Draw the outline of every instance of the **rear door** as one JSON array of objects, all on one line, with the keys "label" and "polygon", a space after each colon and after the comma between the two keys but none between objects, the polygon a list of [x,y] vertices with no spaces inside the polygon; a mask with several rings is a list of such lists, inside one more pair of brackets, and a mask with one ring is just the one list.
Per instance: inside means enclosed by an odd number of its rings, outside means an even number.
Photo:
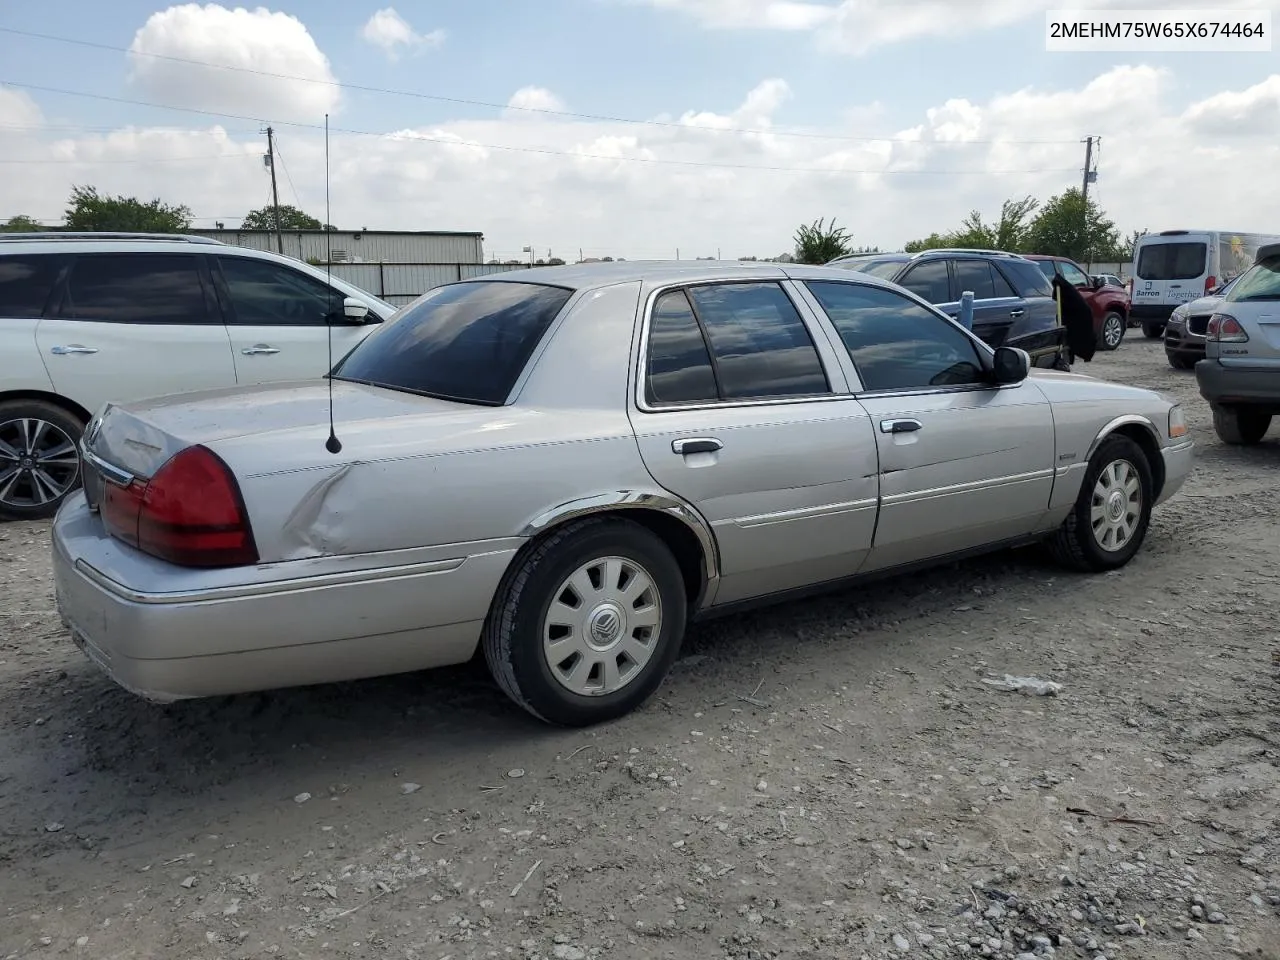
[{"label": "rear door", "polygon": [[[370,311],[364,323],[348,322],[343,315],[344,293],[286,265],[263,259],[224,254],[211,257],[215,266],[215,280],[226,311],[228,329],[238,381],[241,385],[323,377],[330,368],[330,332],[334,364],[375,328],[379,317]],[[328,319],[332,316],[334,321],[330,330]]]},{"label": "rear door", "polygon": [[53,387],[37,344],[37,332],[41,317],[53,295],[64,258],[48,254],[0,256],[0,374],[0,393],[23,390],[52,391]]},{"label": "rear door", "polygon": [[961,294],[971,291],[974,295],[974,333],[991,346],[1000,346],[1005,340],[1010,330],[1027,312],[1027,305],[1005,278],[996,271],[989,260],[980,258],[957,258],[954,262],[956,290]]},{"label": "rear door", "polygon": [[876,521],[876,441],[870,419],[848,390],[835,349],[807,308],[799,305],[789,281],[697,284],[663,290],[652,298],[643,344],[633,423],[644,464],[658,483],[696,507],[713,527],[720,552],[721,580],[714,602],[722,604],[852,575],[859,569],[870,547]]},{"label": "rear door", "polygon": [[53,306],[36,331],[37,346],[56,391],[93,413],[107,401],[123,402],[160,395],[234,386],[236,381],[227,332],[217,306],[204,257],[198,253],[128,252],[79,254],[70,258],[66,278]]},{"label": "rear door", "polygon": [[1210,247],[1211,237],[1207,234],[1178,233],[1171,235],[1149,235],[1140,239],[1135,259],[1132,301],[1135,306],[1168,308],[1170,312],[1175,306],[1197,299],[1205,294],[1205,283],[1210,274]]}]

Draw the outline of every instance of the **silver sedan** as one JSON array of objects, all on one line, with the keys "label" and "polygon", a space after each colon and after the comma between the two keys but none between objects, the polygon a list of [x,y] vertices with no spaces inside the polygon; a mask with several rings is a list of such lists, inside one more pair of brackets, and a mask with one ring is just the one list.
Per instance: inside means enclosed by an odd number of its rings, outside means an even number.
[{"label": "silver sedan", "polygon": [[339,363],[330,378],[106,406],[89,425],[84,439],[85,490],[67,501],[55,521],[53,547],[59,608],[83,652],[125,688],[160,701],[358,678],[464,662],[481,649],[499,686],[529,712],[549,722],[578,726],[621,716],[651,696],[673,663],[690,620],[1007,546],[1043,541],[1071,568],[1101,572],[1126,565],[1143,543],[1153,508],[1180,489],[1192,464],[1192,444],[1179,407],[1148,391],[1067,373],[1031,370],[1021,350],[991,349],[936,309],[894,284],[835,268],[703,263],[599,264],[531,270],[443,286],[404,308]]}]

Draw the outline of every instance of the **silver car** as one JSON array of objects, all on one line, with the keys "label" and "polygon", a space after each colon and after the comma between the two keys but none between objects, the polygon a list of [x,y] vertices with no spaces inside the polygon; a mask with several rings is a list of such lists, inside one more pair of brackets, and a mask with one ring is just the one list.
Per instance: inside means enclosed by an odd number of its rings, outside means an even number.
[{"label": "silver car", "polygon": [[654,693],[676,656],[689,621],[856,580],[1018,544],[1044,540],[1073,569],[1100,571],[1124,566],[1141,546],[1153,508],[1181,488],[1193,458],[1181,408],[1146,390],[1029,367],[1022,350],[990,348],[933,307],[892,283],[837,268],[703,262],[554,267],[445,285],[404,308],[341,361],[329,379],[106,406],[86,431],[86,489],[65,503],[54,524],[53,547],[59,608],[84,652],[120,684],[150,699],[167,700],[341,680],[460,663],[481,650],[500,687],[534,716],[562,725],[588,724],[623,715]]}]

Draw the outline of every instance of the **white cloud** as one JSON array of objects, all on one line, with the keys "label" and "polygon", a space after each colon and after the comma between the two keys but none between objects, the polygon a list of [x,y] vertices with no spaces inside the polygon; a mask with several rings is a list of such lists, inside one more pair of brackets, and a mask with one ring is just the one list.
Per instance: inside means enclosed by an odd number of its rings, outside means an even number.
[{"label": "white cloud", "polygon": [[397,60],[401,49],[418,50],[440,46],[445,41],[445,31],[437,29],[424,34],[417,33],[406,20],[392,6],[375,12],[364,25],[360,33],[364,40],[382,49],[390,60]]},{"label": "white cloud", "polygon": [[[771,256],[788,250],[797,224],[835,216],[862,243],[897,249],[907,240],[954,227],[975,207],[993,216],[1005,198],[1030,194],[1043,200],[1079,183],[1083,154],[1077,131],[1102,135],[1097,198],[1122,231],[1217,223],[1234,229],[1273,230],[1269,212],[1280,207],[1280,144],[1274,120],[1280,73],[1241,90],[1208,90],[1190,105],[1171,74],[1148,66],[1120,66],[1064,90],[1027,85],[983,101],[944,97],[880,141],[862,140],[867,124],[798,129],[786,124],[790,90],[781,78],[765,79],[730,108],[712,111],[675,103],[664,126],[543,116],[461,119],[376,137],[333,134],[333,221],[341,226],[415,230],[481,230],[489,252],[515,256],[526,243],[566,256],[673,257],[715,254]],[[187,130],[123,129],[106,136],[58,137],[59,131],[17,130],[15,116],[40,123],[38,107],[0,86],[0,155],[55,161],[0,167],[0,215],[58,216],[74,183],[92,183],[102,190],[187,203],[199,217],[232,221],[263,203],[268,191],[261,139],[249,131],[234,137],[218,126]],[[302,207],[320,216],[323,199],[323,141],[317,131],[282,130],[283,148]],[[1233,122],[1231,136],[1205,136],[1206,123]],[[546,95],[525,94],[512,100],[547,105]],[[295,202],[293,188],[284,180],[281,201]]]},{"label": "white cloud", "polygon": [[566,109],[564,102],[548,89],[536,86],[525,86],[514,93],[509,99],[504,115],[510,118],[529,117],[538,117],[540,113],[552,113],[561,112]]},{"label": "white cloud", "polygon": [[[314,120],[337,108],[340,94],[328,61],[300,19],[261,7],[252,11],[242,8],[229,9],[219,5],[190,3],[170,7],[152,15],[137,32],[131,45],[131,81],[145,94],[167,104],[284,120]],[[240,68],[232,71],[178,61],[191,60]],[[301,78],[288,81],[247,71]]]},{"label": "white cloud", "polygon": [[[814,33],[820,47],[858,55],[883,46],[921,38],[962,36],[1043,17],[1048,10],[1070,9],[1084,15],[1093,10],[1213,10],[1213,6],[1199,0],[986,0],[614,0],[627,3],[643,3],[661,10],[684,13],[709,29],[755,29]],[[1228,6],[1232,10],[1269,9],[1272,0],[1231,0]]]}]

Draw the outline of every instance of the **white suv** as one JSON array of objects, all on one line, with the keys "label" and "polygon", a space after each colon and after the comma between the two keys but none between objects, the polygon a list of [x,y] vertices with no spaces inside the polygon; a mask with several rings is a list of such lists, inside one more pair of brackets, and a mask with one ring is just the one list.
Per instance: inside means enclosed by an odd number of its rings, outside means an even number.
[{"label": "white suv", "polygon": [[49,517],[79,482],[78,443],[85,423],[107,402],[239,385],[323,376],[329,369],[329,333],[336,362],[396,309],[389,304],[306,263],[201,238],[169,235],[60,233],[56,234],[0,234],[0,517],[17,518]]}]

